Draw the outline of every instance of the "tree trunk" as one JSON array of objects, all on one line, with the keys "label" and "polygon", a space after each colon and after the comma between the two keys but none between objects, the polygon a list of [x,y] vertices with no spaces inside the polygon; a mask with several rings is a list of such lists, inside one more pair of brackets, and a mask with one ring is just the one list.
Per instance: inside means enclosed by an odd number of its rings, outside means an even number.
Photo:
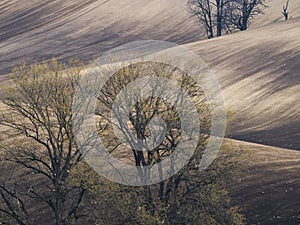
[{"label": "tree trunk", "polygon": [[243,11],[242,22],[240,30],[242,31],[247,30],[248,26],[248,17],[249,19],[248,12],[248,4],[246,0],[244,0],[243,5]]},{"label": "tree trunk", "polygon": [[208,39],[214,38],[213,26],[212,21],[212,17],[210,8],[210,4],[209,0],[207,1],[208,7],[208,18],[209,22],[208,29]]},{"label": "tree trunk", "polygon": [[218,0],[216,1],[217,9],[217,37],[221,36],[222,34],[222,18],[223,14],[222,16],[223,12],[222,14],[223,3],[222,2],[224,1],[220,0]]}]

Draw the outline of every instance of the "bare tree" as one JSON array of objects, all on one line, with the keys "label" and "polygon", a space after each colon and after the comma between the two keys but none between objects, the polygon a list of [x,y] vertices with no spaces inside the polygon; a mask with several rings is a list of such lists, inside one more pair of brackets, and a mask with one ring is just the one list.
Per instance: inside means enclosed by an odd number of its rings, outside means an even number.
[{"label": "bare tree", "polygon": [[229,12],[230,12],[229,17],[230,17],[229,22],[231,24],[238,29],[242,31],[247,30],[249,25],[249,22],[256,16],[260,14],[263,14],[264,10],[267,6],[265,0],[232,0],[231,3],[230,8],[231,8]]},{"label": "bare tree", "polygon": [[226,9],[228,2],[229,4],[229,0],[188,0],[187,4],[188,8],[192,15],[196,17],[204,26],[206,31],[207,36],[209,39],[214,37],[216,32],[217,37],[221,36],[224,26],[225,28],[224,23],[226,23],[225,18],[226,18],[224,13],[226,12],[225,7]]},{"label": "bare tree", "polygon": [[207,36],[209,39],[214,37],[216,32],[216,36],[218,37],[222,35],[222,31],[224,27],[225,19],[225,14],[226,10],[225,9],[229,1],[230,0],[188,0],[187,5],[188,8],[192,15],[196,17],[204,26],[207,34]]},{"label": "bare tree", "polygon": [[206,31],[207,36],[209,39],[215,37],[215,32],[217,36],[221,36],[223,31],[231,32],[237,29],[242,31],[247,29],[251,20],[257,15],[262,14],[265,7],[267,7],[265,0],[188,0],[187,4],[188,8],[192,15],[196,17],[204,26]]},{"label": "bare tree", "polygon": [[214,38],[214,28],[213,24],[214,24],[212,12],[213,8],[210,0],[189,0],[187,4],[189,10],[192,14],[194,16],[204,25],[208,39]]},{"label": "bare tree", "polygon": [[286,20],[290,19],[289,18],[288,5],[289,7],[289,0],[287,0],[286,4],[284,6],[283,4],[283,9],[282,13],[285,19]]},{"label": "bare tree", "polygon": [[14,142],[7,144],[2,141],[5,162],[15,169],[10,176],[3,176],[0,185],[0,195],[2,199],[0,206],[0,211],[11,218],[18,224],[26,225],[33,224],[41,224],[36,219],[37,210],[30,210],[33,204],[46,210],[37,217],[41,220],[41,216],[57,225],[67,225],[78,218],[78,208],[86,191],[84,180],[78,181],[72,180],[72,172],[78,165],[83,157],[74,142],[74,136],[72,128],[72,98],[80,76],[80,63],[75,60],[67,64],[58,63],[55,59],[50,62],[28,66],[24,64],[13,70],[13,87],[4,94],[0,99],[6,110],[1,114],[0,124],[8,127],[12,133],[10,137]]}]

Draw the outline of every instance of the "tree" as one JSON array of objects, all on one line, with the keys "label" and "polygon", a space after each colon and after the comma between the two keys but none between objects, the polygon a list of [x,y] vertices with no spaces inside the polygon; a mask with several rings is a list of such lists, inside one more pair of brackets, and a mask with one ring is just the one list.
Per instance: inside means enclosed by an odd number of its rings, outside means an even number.
[{"label": "tree", "polygon": [[[112,224],[119,225],[117,224],[129,225],[133,224],[146,225],[187,224],[218,224],[225,225],[229,224],[240,225],[244,224],[244,219],[238,207],[231,207],[230,197],[225,188],[225,183],[237,176],[237,161],[236,152],[231,152],[231,148],[223,149],[223,155],[215,161],[210,169],[204,172],[200,172],[190,165],[182,170],[175,176],[175,180],[180,180],[178,188],[170,191],[168,201],[158,198],[156,193],[159,189],[159,184],[150,186],[152,192],[154,193],[152,201],[152,206],[151,210],[147,209],[147,204],[145,201],[143,188],[139,187],[125,186],[107,181],[103,184],[94,186],[89,202],[91,203],[91,214],[86,224],[97,224],[101,225]],[[166,183],[171,182],[168,179]]]},{"label": "tree", "polygon": [[265,0],[233,0],[231,3],[230,8],[232,8],[228,11],[230,12],[229,18],[230,16],[229,23],[231,24],[235,27],[241,31],[247,30],[249,25],[249,22],[256,16],[260,14],[263,14],[264,9],[267,7],[266,2]]},{"label": "tree", "polygon": [[[193,96],[195,105],[199,111],[203,125],[210,120],[207,117],[209,116],[208,109],[204,102],[204,95],[194,81],[187,75],[180,72],[175,68],[161,64],[143,63],[139,64],[135,64],[125,68],[110,79],[102,90],[99,96],[99,106],[97,112],[99,116],[101,127],[107,127],[106,131],[102,134],[107,142],[107,147],[115,152],[125,147],[119,143],[118,140],[110,135],[114,133],[111,127],[115,126],[119,134],[118,136],[123,138],[128,143],[128,147],[132,154],[132,158],[138,171],[139,177],[142,182],[146,183],[150,173],[149,166],[153,165],[170,156],[175,149],[180,139],[181,128],[179,114],[175,109],[175,105],[180,105],[184,100],[182,93],[169,93],[169,88],[160,82],[152,84],[148,83],[139,88],[146,89],[146,86],[151,86],[153,95],[143,100],[141,93],[129,93],[133,88],[128,88],[121,97],[119,93],[124,87],[134,80],[139,79],[141,75],[151,75],[153,79],[160,78],[171,79]],[[156,118],[163,118],[164,120],[166,131],[162,133],[162,127],[156,126],[158,130],[149,131],[149,124]],[[160,185],[159,198],[168,198],[168,192],[170,185],[162,181]],[[152,195],[149,185],[145,187],[145,196],[148,207],[151,207]],[[121,104],[129,98],[137,100],[133,103],[133,107],[131,110],[132,105],[125,106]],[[161,144],[152,149],[150,141],[156,142],[162,138]],[[175,104],[170,104],[161,97],[156,97],[164,95],[169,97],[167,99]],[[110,119],[111,113],[111,109],[116,117],[116,122]],[[184,112],[188,114],[193,110],[186,107]],[[127,116],[129,121],[122,120]],[[162,168],[160,168],[160,174],[162,174]],[[205,125],[203,126],[203,130],[205,130]],[[126,111],[128,115],[124,115]],[[147,139],[151,140],[149,141],[144,141]]]},{"label": "tree", "polygon": [[207,35],[208,38],[214,38],[215,31],[216,29],[216,36],[221,36],[224,25],[224,9],[228,1],[229,0],[188,0],[187,5],[189,10],[193,16],[194,16],[204,25]]},{"label": "tree", "polygon": [[[86,187],[83,180],[74,182],[72,172],[78,165],[82,158],[81,154],[74,141],[74,136],[72,128],[72,100],[80,75],[81,63],[77,60],[73,60],[66,64],[60,63],[53,59],[52,61],[28,66],[24,64],[13,69],[13,86],[0,99],[5,108],[0,117],[0,124],[9,128],[12,142],[2,141],[2,147],[4,164],[15,169],[10,176],[5,175],[1,177],[0,194],[2,201],[0,205],[0,211],[18,224],[26,225],[33,224],[41,224],[43,219],[57,225],[70,224],[79,217],[78,209],[86,192]],[[30,209],[34,205],[42,211]]]},{"label": "tree", "polygon": [[[173,81],[190,96],[197,110],[202,129],[197,138],[199,140],[195,152],[183,168],[178,173],[174,172],[174,164],[170,165],[169,171],[173,171],[174,175],[167,179],[163,179],[163,172],[161,167],[157,173],[161,175],[161,181],[157,184],[128,188],[123,192],[128,194],[127,199],[117,200],[117,194],[113,194],[113,198],[105,195],[105,197],[119,203],[112,204],[114,208],[120,207],[123,215],[127,215],[122,222],[116,222],[116,224],[173,224],[177,223],[184,224],[197,224],[200,220],[205,224],[243,224],[242,219],[236,209],[230,208],[229,197],[223,188],[221,182],[215,182],[227,173],[223,169],[200,173],[198,169],[200,156],[205,147],[210,127],[210,116],[209,105],[200,87],[185,73],[169,65],[148,62],[150,63],[138,63],[126,66],[111,77],[100,91],[96,113],[99,117],[99,133],[106,148],[116,156],[126,153],[125,162],[133,163],[138,171],[139,179],[143,181],[149,179],[149,166],[153,166],[165,159],[172,156],[181,138],[180,113],[174,105],[183,104],[184,100],[182,93],[169,93],[170,88],[161,83],[152,83],[143,78],[147,85],[140,84],[138,88],[143,90],[150,84],[152,96],[143,97],[140,91],[132,92],[136,87],[131,87],[130,83],[144,76],[149,76],[153,78],[164,78]],[[156,131],[149,128],[151,121],[156,117],[163,118],[166,130],[162,133],[160,128],[155,138],[160,140],[158,145],[151,149],[149,142],[143,141],[152,137],[151,133]],[[127,106],[122,103],[132,98],[136,100]],[[192,113],[192,108],[184,107],[185,113]],[[121,143],[118,139],[126,140],[127,146]],[[209,196],[216,193],[216,199],[212,200]],[[123,112],[129,113],[125,122]],[[117,131],[117,137],[114,135],[113,126]],[[110,206],[104,205],[104,210],[108,210]],[[164,97],[167,92],[168,101]],[[115,119],[110,118],[113,113]],[[172,105],[167,102],[176,102]],[[123,207],[122,202],[127,202]],[[155,122],[153,126],[159,126]],[[127,89],[123,88],[129,85]],[[121,190],[125,188],[121,186]],[[109,215],[108,211],[105,215]]]},{"label": "tree", "polygon": [[[118,157],[127,149],[126,160],[138,167],[139,174],[138,179],[142,180],[149,179],[147,165],[154,165],[171,156],[181,139],[182,128],[180,122],[181,111],[174,107],[176,102],[181,106],[184,95],[176,93],[167,96],[175,101],[173,105],[157,94],[146,98],[136,96],[139,101],[134,102],[129,111],[129,122],[126,127],[120,114],[123,104],[114,104],[124,100],[121,95],[124,86],[143,75],[149,75],[169,79],[181,87],[190,97],[197,109],[201,127],[195,152],[182,169],[167,179],[162,179],[160,183],[138,187],[133,187],[116,184],[99,177],[82,159],[82,154],[74,140],[77,125],[71,122],[76,115],[72,101],[77,86],[82,75],[78,66],[79,62],[63,64],[53,60],[48,63],[37,64],[30,66],[22,65],[14,70],[14,87],[8,90],[1,100],[5,107],[1,115],[0,124],[10,128],[6,134],[11,138],[4,137],[1,142],[3,174],[1,174],[0,191],[0,222],[23,225],[46,224],[66,225],[71,224],[138,224],[142,225],[175,224],[179,221],[183,224],[197,224],[200,220],[204,224],[243,224],[243,218],[237,208],[231,206],[229,196],[222,181],[234,171],[227,162],[217,163],[208,170],[200,173],[198,169],[200,155],[205,147],[210,127],[210,112],[204,95],[201,89],[189,76],[178,69],[168,65],[148,63],[139,63],[128,66],[114,74],[100,91],[96,110],[99,132],[104,144],[111,153]],[[145,141],[138,144],[145,150],[140,152],[134,144],[124,147],[113,134],[113,126],[117,126],[119,133],[123,138],[143,140],[160,137],[160,132],[153,136],[149,124],[155,117],[161,117],[165,122],[165,135],[152,151]],[[154,85],[152,90],[158,94],[163,94],[167,90],[166,86]],[[117,121],[111,120],[111,109],[115,111]],[[183,109],[187,114],[193,110],[188,106]],[[150,125],[159,126],[159,119]],[[175,171],[171,164],[169,169]]]},{"label": "tree", "polygon": [[222,35],[222,31],[231,32],[238,29],[242,31],[248,29],[249,23],[255,16],[263,13],[263,9],[267,7],[265,0],[188,0],[187,5],[190,12],[194,16],[204,25],[207,35],[209,39],[214,37],[216,31],[218,37]]},{"label": "tree", "polygon": [[216,0],[216,8],[217,12],[216,16],[217,24],[217,36],[221,36],[222,35],[222,31],[224,26],[223,23],[225,22],[224,20],[225,16],[224,13],[224,9],[227,3],[227,0]]},{"label": "tree", "polygon": [[289,15],[288,8],[289,4],[289,0],[287,0],[286,4],[284,6],[283,4],[283,9],[282,13],[286,21],[287,19],[288,21]]}]

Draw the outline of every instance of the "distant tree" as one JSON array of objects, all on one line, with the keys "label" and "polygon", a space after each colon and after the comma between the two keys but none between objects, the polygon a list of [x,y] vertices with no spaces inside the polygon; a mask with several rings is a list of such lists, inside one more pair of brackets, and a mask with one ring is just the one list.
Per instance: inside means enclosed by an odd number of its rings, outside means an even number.
[{"label": "distant tree", "polygon": [[188,3],[188,7],[193,16],[194,16],[204,25],[206,32],[207,38],[209,39],[214,38],[214,28],[213,23],[212,6],[210,0],[189,0]]},{"label": "distant tree", "polygon": [[267,5],[265,0],[232,0],[230,6],[229,23],[241,31],[247,30],[249,25],[249,22],[256,16],[264,13],[264,9],[268,6]]},{"label": "distant tree", "polygon": [[231,32],[235,30],[247,30],[250,21],[257,15],[262,14],[265,7],[267,7],[265,0],[188,0],[187,5],[189,12],[201,22],[205,29],[208,38],[214,38],[216,32],[216,36],[222,36],[222,31]]},{"label": "distant tree", "polygon": [[286,20],[290,19],[289,18],[288,5],[289,7],[289,0],[287,0],[286,4],[284,6],[283,4],[283,9],[282,13],[285,19]]},{"label": "distant tree", "polygon": [[204,26],[207,34],[207,36],[209,39],[214,37],[216,32],[216,36],[221,36],[224,25],[223,26],[225,16],[224,15],[224,8],[225,8],[228,1],[229,0],[188,0],[187,4],[188,8],[192,15],[196,17]]},{"label": "distant tree", "polygon": [[[78,209],[86,192],[84,180],[73,182],[72,173],[82,158],[80,151],[76,147],[72,126],[72,98],[80,76],[80,63],[75,60],[67,64],[61,64],[54,59],[50,62],[28,66],[24,64],[15,68],[13,72],[14,85],[0,99],[5,109],[0,116],[0,124],[9,128],[13,142],[6,143],[9,139],[1,142],[4,162],[1,163],[14,170],[1,177],[0,184],[0,212],[12,220],[14,224],[26,225],[41,224],[41,219],[46,219],[50,224],[61,225],[73,224],[79,217]],[[31,209],[31,207],[37,207],[36,211]]]}]

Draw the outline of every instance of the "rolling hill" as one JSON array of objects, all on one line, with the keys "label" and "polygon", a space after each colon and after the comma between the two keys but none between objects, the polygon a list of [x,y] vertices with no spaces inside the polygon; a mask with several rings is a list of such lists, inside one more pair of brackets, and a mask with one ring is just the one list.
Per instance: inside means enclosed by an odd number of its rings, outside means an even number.
[{"label": "rolling hill", "polygon": [[299,174],[300,156],[300,152],[291,150],[271,147],[263,145],[240,141],[232,140],[225,140],[225,146],[234,149],[236,155],[241,155],[246,158],[242,163],[241,175],[239,181],[229,182],[228,185],[234,204],[238,205],[242,208],[246,218],[247,224],[252,225],[298,225],[300,221],[300,188]]},{"label": "rolling hill", "polygon": [[[0,74],[9,73],[11,68],[17,63],[39,61],[53,57],[64,59],[76,57],[86,60],[99,56],[102,52],[122,44],[137,40],[153,39],[170,41],[181,44],[204,39],[203,30],[197,21],[190,16],[186,9],[186,0],[154,0],[150,1],[142,0],[125,0],[121,1],[113,0],[48,0],[44,1],[38,0],[26,0],[22,1],[12,0],[1,0],[0,5],[1,22],[0,27]],[[270,7],[266,9],[266,13],[253,22],[253,27],[259,26],[282,20],[281,9],[283,0],[270,0]],[[300,14],[299,0],[290,1],[290,13],[293,18],[297,18]]]},{"label": "rolling hill", "polygon": [[232,112],[231,134],[233,138],[280,147],[300,150],[300,107],[300,73],[300,44],[299,40],[300,28],[300,19],[291,21],[273,24],[260,28],[225,36],[211,40],[197,42],[186,45],[204,59],[215,74],[221,85],[227,109]]},{"label": "rolling hill", "polygon": [[0,6],[1,17],[0,32],[0,50],[1,54],[0,63],[1,67],[0,74],[7,73],[13,65],[22,61],[32,62],[55,57],[62,59],[77,57],[90,60],[94,56],[98,56],[104,51],[125,43],[136,40],[151,39],[160,39],[167,40],[181,44],[197,40],[202,36],[199,28],[199,24],[194,21],[186,10],[185,1],[177,0],[171,2],[167,0],[160,1],[130,0],[121,1],[113,0],[49,0],[45,1],[37,0],[33,1],[29,0],[21,1],[14,0],[12,1],[1,1]]},{"label": "rolling hill", "polygon": [[[299,166],[300,152],[292,150],[300,150],[300,40],[300,1],[290,0],[290,13],[292,20],[285,22],[281,14],[283,0],[272,0],[264,15],[259,16],[250,30],[205,41],[200,25],[192,19],[186,10],[184,0],[125,0],[121,1],[113,0],[43,0],[1,0],[0,5],[1,20],[0,27],[0,74],[6,75],[14,65],[23,61],[32,62],[57,57],[63,60],[73,57],[78,57],[87,60],[98,56],[104,51],[131,41],[151,39],[165,40],[181,44],[197,53],[208,65],[218,79],[223,92],[227,109],[232,116],[230,138],[239,140],[226,140],[225,144],[248,156],[250,160],[243,166],[242,173],[243,179],[238,183],[229,184],[234,203],[243,206],[249,224],[300,224],[299,202],[300,196]],[[0,81],[6,76],[0,76]]]},{"label": "rolling hill", "polygon": [[[294,225],[300,223],[299,201],[300,197],[299,189],[300,185],[299,178],[299,162],[300,156],[299,151],[293,151],[289,149],[300,150],[300,100],[300,64],[300,43],[299,39],[300,29],[300,19],[295,19],[288,22],[273,23],[259,28],[210,40],[196,42],[184,45],[188,48],[193,50],[206,61],[219,81],[222,88],[227,110],[231,112],[231,138],[243,140],[239,141],[228,140],[224,142],[237,151],[241,150],[249,159],[242,169],[242,180],[238,183],[230,184],[231,193],[235,202],[244,208],[248,224],[279,225]],[[249,142],[262,144],[250,144]]]}]

